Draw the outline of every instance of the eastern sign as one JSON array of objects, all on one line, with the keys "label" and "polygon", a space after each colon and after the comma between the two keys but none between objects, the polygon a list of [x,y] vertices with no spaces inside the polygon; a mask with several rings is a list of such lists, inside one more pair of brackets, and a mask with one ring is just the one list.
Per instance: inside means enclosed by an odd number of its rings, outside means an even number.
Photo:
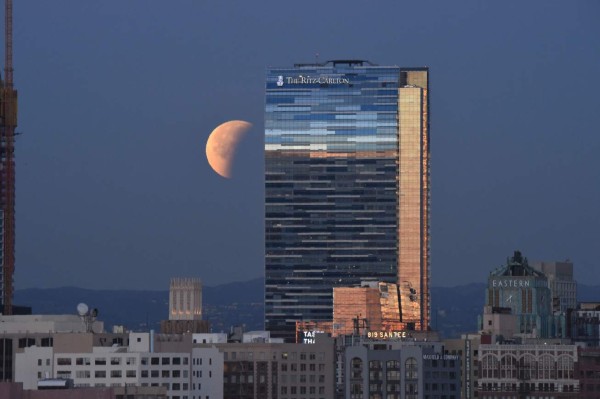
[{"label": "eastern sign", "polygon": [[497,288],[495,287],[502,288],[521,288],[521,287],[525,288],[530,287],[530,280],[516,279],[493,279],[492,282],[492,287]]}]

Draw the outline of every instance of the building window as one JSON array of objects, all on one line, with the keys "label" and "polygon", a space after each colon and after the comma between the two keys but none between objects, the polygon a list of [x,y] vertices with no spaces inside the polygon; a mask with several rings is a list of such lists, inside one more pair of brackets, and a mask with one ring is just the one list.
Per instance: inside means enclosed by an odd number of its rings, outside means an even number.
[{"label": "building window", "polygon": [[111,378],[121,378],[122,376],[122,371],[120,370],[111,370],[110,375]]},{"label": "building window", "polygon": [[[417,399],[418,395],[418,367],[416,359],[411,357],[406,360],[405,365],[405,379],[406,377],[405,385],[405,399]],[[433,384],[434,386],[437,384]]]},{"label": "building window", "polygon": [[61,366],[64,365],[71,365],[71,358],[58,358],[57,361],[57,365]]},{"label": "building window", "polygon": [[83,379],[87,378],[91,378],[91,374],[90,370],[77,370],[76,373],[76,378],[83,378]]}]

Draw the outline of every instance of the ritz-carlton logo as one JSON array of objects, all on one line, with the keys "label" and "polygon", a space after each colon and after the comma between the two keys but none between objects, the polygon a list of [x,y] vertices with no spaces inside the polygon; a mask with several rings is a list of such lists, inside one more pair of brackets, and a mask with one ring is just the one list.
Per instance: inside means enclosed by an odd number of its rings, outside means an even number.
[{"label": "ritz-carlton logo", "polygon": [[279,75],[276,83],[279,88],[285,84],[296,84],[294,85],[303,84],[349,84],[349,79],[340,77],[324,77],[326,76],[315,77],[299,75],[298,77],[286,77],[284,80],[284,76]]}]

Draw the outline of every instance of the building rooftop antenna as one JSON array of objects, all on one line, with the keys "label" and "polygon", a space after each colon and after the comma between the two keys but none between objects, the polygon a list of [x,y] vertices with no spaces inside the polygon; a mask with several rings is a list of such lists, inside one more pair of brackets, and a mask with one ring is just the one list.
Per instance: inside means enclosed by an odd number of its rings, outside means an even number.
[{"label": "building rooftop antenna", "polygon": [[93,324],[96,320],[98,314],[98,310],[96,308],[90,309],[87,304],[83,303],[79,303],[77,306],[77,311],[79,316],[85,324],[86,330],[87,333],[93,332]]}]

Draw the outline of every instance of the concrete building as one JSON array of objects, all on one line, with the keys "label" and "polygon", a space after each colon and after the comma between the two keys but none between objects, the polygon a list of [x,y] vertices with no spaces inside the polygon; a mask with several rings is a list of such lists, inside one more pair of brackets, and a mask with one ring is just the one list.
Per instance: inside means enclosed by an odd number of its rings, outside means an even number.
[{"label": "concrete building", "polygon": [[576,310],[571,312],[569,317],[570,323],[570,336],[573,341],[589,347],[600,347],[600,302],[584,302],[579,304]]},{"label": "concrete building", "polygon": [[520,333],[518,326],[518,315],[512,313],[512,308],[500,307],[484,306],[483,321],[481,331],[482,333],[491,337],[491,342],[503,341],[505,339],[511,339]]},{"label": "concrete building", "polygon": [[[315,337],[314,344],[284,344],[282,338],[271,338],[269,332],[253,331],[240,336],[238,342],[227,342],[227,334],[193,334],[115,333],[60,332],[4,334],[2,338],[9,366],[6,370],[11,380],[23,384],[6,388],[11,395],[21,395],[25,398],[35,397],[44,380],[71,381],[74,387],[66,397],[80,398],[78,392],[96,395],[100,398],[116,396],[117,399],[131,398],[135,389],[148,388],[148,394],[158,393],[170,399],[253,398],[301,398],[327,399],[333,396],[334,378],[333,339],[325,336]],[[119,388],[126,390],[115,394]],[[159,393],[151,388],[162,389]]]},{"label": "concrete building", "polygon": [[296,321],[333,321],[333,287],[356,286],[366,279],[398,284],[400,288],[401,321],[408,330],[428,330],[430,319],[429,266],[430,175],[429,148],[429,72],[427,68],[406,68],[395,66],[379,66],[363,60],[337,60],[319,64],[299,64],[286,68],[269,68],[267,72],[265,116],[265,328],[290,342],[295,340]]},{"label": "concrete building", "polygon": [[210,399],[212,398],[219,399],[224,397],[224,353],[214,346],[205,346],[203,347],[194,347],[192,350],[192,374],[191,399]]},{"label": "concrete building", "polygon": [[[320,334],[316,336],[314,344],[294,344],[278,342],[272,342],[273,338],[255,333],[250,334],[240,342],[230,343],[203,344],[195,343],[193,351],[193,370],[195,374],[193,389],[198,398],[214,395],[219,398],[244,399],[258,398],[271,399],[305,398],[324,399],[333,398],[334,386],[334,342],[332,338]],[[195,340],[199,342],[205,339],[199,334]],[[219,384],[223,392],[217,392]]]},{"label": "concrete building", "polygon": [[21,383],[12,383],[0,382],[0,398],[7,399],[167,399],[166,390],[161,387],[133,387],[129,386],[125,387],[83,388],[77,388],[37,390],[30,390],[24,389]]},{"label": "concrete building", "polygon": [[460,374],[461,378],[461,399],[471,399],[477,396],[476,390],[480,373],[479,370],[479,363],[478,358],[482,335],[473,333],[475,334],[463,334],[460,339],[447,339],[443,341],[446,353],[452,355],[458,355],[460,358],[461,370]]},{"label": "concrete building", "polygon": [[[0,316],[0,381],[14,381],[15,359],[15,354],[24,348],[32,346],[45,347],[53,347],[53,334],[61,332],[85,332],[87,328],[86,323],[79,316],[73,315],[14,315],[12,316]],[[103,322],[96,321],[91,324],[92,331],[96,333],[95,337],[105,337],[109,342],[114,338],[107,338],[103,332]]]},{"label": "concrete building", "polygon": [[552,310],[556,313],[567,313],[568,309],[575,309],[577,304],[577,283],[574,279],[573,274],[573,263],[567,260],[563,262],[554,261],[552,262],[544,261],[534,262],[532,265],[533,268],[541,272],[547,277],[552,299]]},{"label": "concrete building", "polygon": [[598,399],[600,396],[600,348],[579,348],[578,355],[578,361],[576,365],[575,376],[579,379],[580,387],[578,398],[585,399]]},{"label": "concrete building", "polygon": [[398,399],[439,399],[443,397],[449,399],[460,399],[460,356],[446,353],[444,346],[440,342],[390,341],[364,341],[359,345],[350,346],[346,348],[345,364],[345,398],[350,399],[375,398]]},{"label": "concrete building", "polygon": [[550,398],[573,397],[580,389],[579,381],[575,373],[575,366],[578,360],[578,348],[574,345],[556,345],[540,343],[534,344],[511,345],[487,344],[481,344],[479,348],[479,368],[480,372],[477,390],[479,399],[528,397],[526,398]]},{"label": "concrete building", "polygon": [[[114,387],[118,386],[165,387],[168,398],[179,399],[190,395],[190,376],[191,338],[157,336],[153,339],[148,333],[120,334],[105,334],[100,336],[89,333],[54,333],[52,337],[52,347],[27,346],[15,354],[15,370],[14,381],[23,383],[24,389],[36,389],[40,380],[47,377],[72,379],[76,387]],[[156,352],[152,348],[159,348]]]},{"label": "concrete building", "polygon": [[[0,334],[38,333],[71,332],[86,332],[86,324],[80,316],[74,315],[0,315]],[[96,320],[92,326],[92,331],[96,333],[100,333],[104,331],[104,322]]]}]

